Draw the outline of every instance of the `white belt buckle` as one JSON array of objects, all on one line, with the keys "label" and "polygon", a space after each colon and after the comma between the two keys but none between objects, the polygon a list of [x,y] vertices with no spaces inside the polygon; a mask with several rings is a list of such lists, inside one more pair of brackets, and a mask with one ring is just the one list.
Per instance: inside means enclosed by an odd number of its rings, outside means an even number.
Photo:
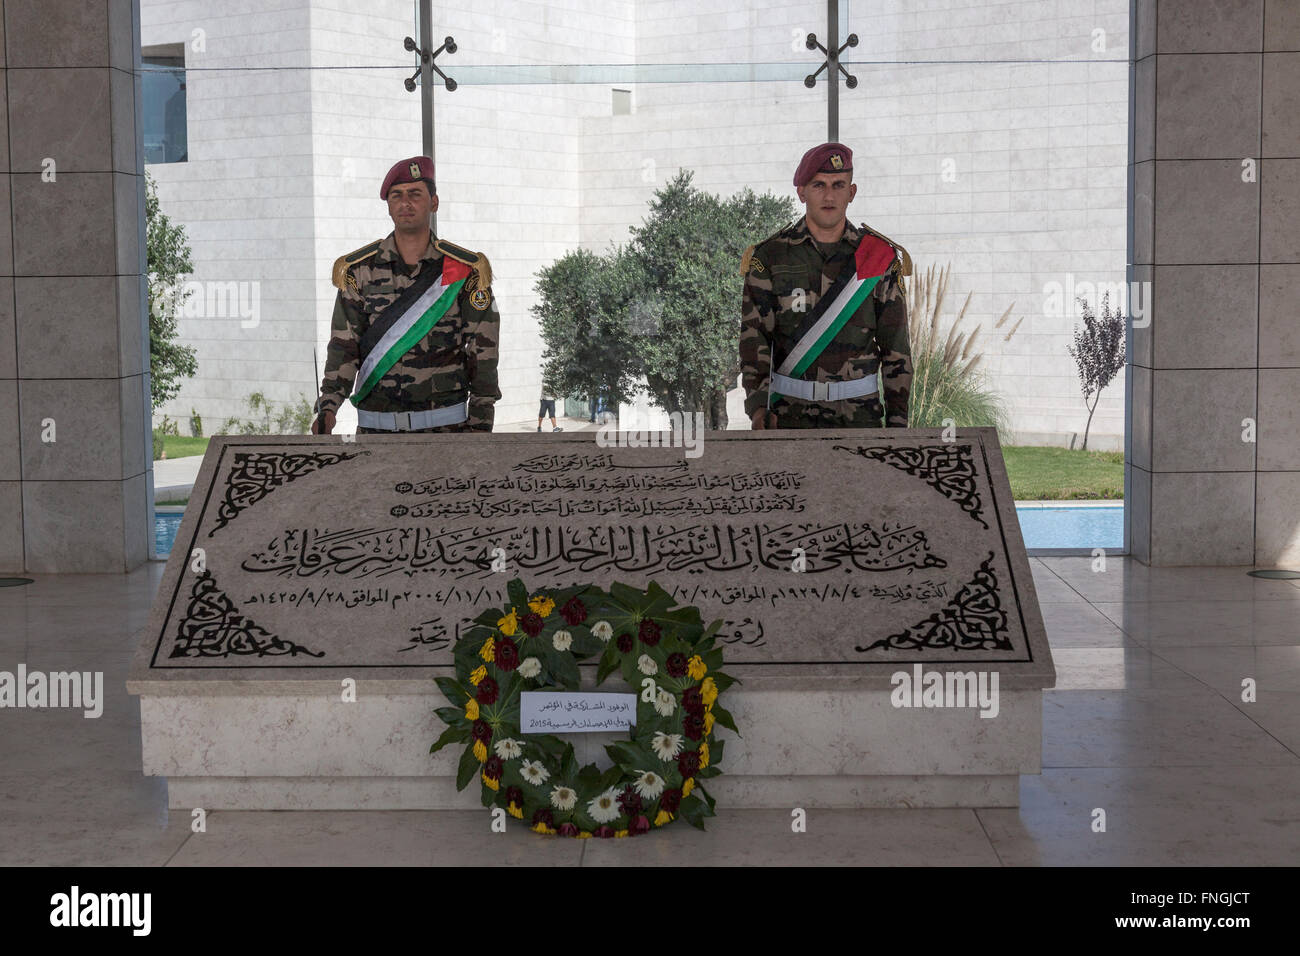
[{"label": "white belt buckle", "polygon": [[411,414],[408,410],[407,412],[394,413],[394,428],[398,431],[412,431]]},{"label": "white belt buckle", "polygon": [[812,383],[813,389],[813,393],[812,397],[814,401],[828,401],[830,397],[830,383],[826,382],[815,381]]}]

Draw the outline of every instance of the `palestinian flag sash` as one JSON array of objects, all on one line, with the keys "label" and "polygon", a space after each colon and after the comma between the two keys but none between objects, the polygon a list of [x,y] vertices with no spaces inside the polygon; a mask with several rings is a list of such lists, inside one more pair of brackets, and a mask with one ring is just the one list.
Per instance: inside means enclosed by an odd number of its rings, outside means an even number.
[{"label": "palestinian flag sash", "polygon": [[451,307],[472,270],[470,265],[444,255],[442,274],[437,276],[431,268],[386,308],[362,337],[359,350],[363,358],[356,380],[357,384],[349,400],[357,406],[382,379],[398,360],[426,336]]},{"label": "palestinian flag sash", "polygon": [[[794,378],[800,377],[806,372],[854,314],[867,300],[880,279],[887,273],[895,258],[895,250],[890,244],[870,234],[864,234],[855,252],[855,271],[841,276],[821,298],[796,331],[796,342],[778,369],[778,373]],[[780,393],[770,392],[769,399],[779,397]]]}]

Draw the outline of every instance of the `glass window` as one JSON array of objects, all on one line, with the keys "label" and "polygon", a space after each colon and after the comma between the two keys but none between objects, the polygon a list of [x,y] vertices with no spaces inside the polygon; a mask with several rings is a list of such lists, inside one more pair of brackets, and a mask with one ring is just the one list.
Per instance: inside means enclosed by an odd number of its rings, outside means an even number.
[{"label": "glass window", "polygon": [[150,164],[183,162],[187,159],[186,93],[185,64],[183,51],[177,56],[147,55],[142,57],[142,124],[145,162]]}]

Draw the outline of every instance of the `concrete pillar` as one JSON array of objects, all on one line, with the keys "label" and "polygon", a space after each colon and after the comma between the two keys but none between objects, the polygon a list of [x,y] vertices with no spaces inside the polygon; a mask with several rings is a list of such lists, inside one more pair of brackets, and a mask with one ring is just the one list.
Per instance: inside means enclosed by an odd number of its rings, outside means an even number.
[{"label": "concrete pillar", "polygon": [[1133,235],[1130,245],[1131,280],[1152,282],[1150,325],[1131,330],[1128,374],[1131,418],[1127,461],[1131,552],[1152,565],[1300,566],[1300,240],[1300,51],[1300,32],[1300,7],[1286,0],[1135,0],[1132,154]]},{"label": "concrete pillar", "polygon": [[125,572],[149,559],[149,503],[152,485],[149,434],[148,334],[145,314],[143,172],[139,135],[139,14],[136,0],[2,0],[4,97],[0,109],[0,372],[0,572]]}]

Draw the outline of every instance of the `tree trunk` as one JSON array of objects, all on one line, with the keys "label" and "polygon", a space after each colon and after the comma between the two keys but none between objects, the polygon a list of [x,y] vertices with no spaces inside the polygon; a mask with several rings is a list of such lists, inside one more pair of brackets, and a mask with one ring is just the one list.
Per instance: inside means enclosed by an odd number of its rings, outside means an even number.
[{"label": "tree trunk", "polygon": [[1100,392],[1098,392],[1089,410],[1089,415],[1086,423],[1082,446],[1082,450],[1087,451],[1088,432],[1090,428],[1090,424],[1096,407],[1099,402]]}]

